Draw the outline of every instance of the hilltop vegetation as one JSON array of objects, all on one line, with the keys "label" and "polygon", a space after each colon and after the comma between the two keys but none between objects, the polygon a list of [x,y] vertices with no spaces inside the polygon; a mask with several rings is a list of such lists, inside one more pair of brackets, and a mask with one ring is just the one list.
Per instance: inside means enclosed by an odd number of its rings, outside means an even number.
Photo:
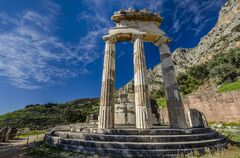
[{"label": "hilltop vegetation", "polygon": [[45,129],[56,126],[57,125],[67,124],[79,122],[85,122],[87,115],[98,112],[98,107],[99,102],[97,97],[92,99],[86,98],[88,99],[82,99],[76,100],[62,104],[57,104],[51,103],[40,105],[41,104],[32,105],[28,105],[23,109],[3,115],[0,116],[0,126],[3,127],[29,128],[32,130],[40,130]]},{"label": "hilltop vegetation", "polygon": [[197,90],[199,86],[203,84],[208,80],[212,80],[218,85],[235,82],[239,79],[240,73],[240,49],[233,49],[226,53],[222,53],[215,56],[210,60],[208,62],[197,65],[190,67],[186,72],[178,74],[178,81],[180,88],[181,92],[184,94],[189,94],[195,90]]}]

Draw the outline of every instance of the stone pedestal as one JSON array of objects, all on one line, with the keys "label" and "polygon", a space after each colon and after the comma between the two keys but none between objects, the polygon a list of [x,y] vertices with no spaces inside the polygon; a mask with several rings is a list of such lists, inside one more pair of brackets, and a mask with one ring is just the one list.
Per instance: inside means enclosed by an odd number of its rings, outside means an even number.
[{"label": "stone pedestal", "polygon": [[104,61],[104,65],[102,77],[102,86],[101,91],[100,106],[99,119],[99,123],[98,127],[101,129],[106,129],[115,127],[114,126],[114,95],[115,87],[114,89],[115,79],[115,43],[114,39],[108,38],[106,41],[105,52]]},{"label": "stone pedestal", "polygon": [[144,51],[144,47],[142,39],[143,36],[139,35],[134,35],[133,39],[134,43],[134,79],[135,99],[135,104],[136,124],[136,128],[146,129],[147,128],[151,128],[152,126],[152,117],[150,105],[149,93],[147,81],[147,73],[145,57]]}]

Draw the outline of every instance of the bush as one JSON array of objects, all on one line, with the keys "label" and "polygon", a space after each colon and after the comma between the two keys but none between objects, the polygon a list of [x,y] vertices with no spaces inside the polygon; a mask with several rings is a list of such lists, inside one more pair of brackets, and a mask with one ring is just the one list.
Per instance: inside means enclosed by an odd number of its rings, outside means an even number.
[{"label": "bush", "polygon": [[180,73],[177,78],[180,89],[180,90],[184,95],[187,94],[188,94],[197,89],[198,89],[199,86],[203,84],[206,79],[208,78],[209,72],[207,68],[206,64],[201,64],[192,67],[187,70],[186,73]]},{"label": "bush", "polygon": [[165,96],[164,88],[162,86],[161,89],[158,90],[151,93],[150,98],[155,100],[156,99],[160,98],[164,98]]},{"label": "bush", "polygon": [[86,115],[84,115],[84,114],[81,110],[77,110],[69,108],[65,111],[64,115],[64,119],[65,118],[67,122],[72,123],[81,122],[85,122],[86,120]]},{"label": "bush", "polygon": [[234,66],[228,63],[222,63],[224,64],[220,64],[213,67],[210,71],[210,76],[211,78],[215,78],[217,84],[220,84],[225,82],[226,83],[230,83],[234,81],[237,77],[238,75]]},{"label": "bush", "polygon": [[204,63],[190,67],[185,73],[180,73],[177,78],[179,84],[180,90],[184,95],[189,94],[195,90],[197,90],[200,85],[204,84],[205,81],[211,78],[212,79],[216,82],[216,84],[230,83],[236,81],[240,75],[240,49],[234,49],[226,53],[222,53],[215,56],[209,61],[206,63]]}]

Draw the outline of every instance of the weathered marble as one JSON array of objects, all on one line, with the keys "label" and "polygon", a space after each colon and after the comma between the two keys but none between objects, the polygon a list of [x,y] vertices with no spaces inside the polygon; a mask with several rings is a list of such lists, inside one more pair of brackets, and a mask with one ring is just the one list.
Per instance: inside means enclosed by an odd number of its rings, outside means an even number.
[{"label": "weathered marble", "polygon": [[142,39],[143,39],[143,35],[134,35],[133,39],[134,43],[134,79],[135,99],[135,106],[136,124],[136,128],[142,128],[140,129],[151,128],[152,126],[152,117],[150,105],[149,93],[147,79],[147,72],[145,56],[144,51],[144,47]]},{"label": "weathered marble", "polygon": [[114,126],[114,95],[115,87],[114,89],[115,79],[115,46],[114,42],[115,42],[114,38],[110,38],[106,39],[105,53],[104,60],[104,65],[102,79],[102,85],[100,103],[99,122],[99,126],[97,126],[101,129],[113,128]]},{"label": "weathered marble", "polygon": [[170,125],[173,128],[187,128],[187,124],[183,104],[181,99],[180,92],[177,82],[176,77],[174,66],[172,62],[171,55],[169,48],[166,43],[168,42],[168,39],[164,38],[160,38],[159,40],[155,42],[155,45],[159,46],[160,57],[161,61],[163,78],[164,83],[165,95],[166,95],[168,112]]},{"label": "weathered marble", "polygon": [[131,82],[122,88],[117,91],[115,97],[115,120],[114,120],[115,125],[123,125],[127,126],[131,125],[135,125],[135,103],[134,86],[134,82]]}]

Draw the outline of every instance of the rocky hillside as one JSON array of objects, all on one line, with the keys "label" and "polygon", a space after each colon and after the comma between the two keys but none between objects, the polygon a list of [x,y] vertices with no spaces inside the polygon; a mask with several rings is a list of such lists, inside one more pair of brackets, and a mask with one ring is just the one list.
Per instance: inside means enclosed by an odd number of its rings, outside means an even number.
[{"label": "rocky hillside", "polygon": [[[176,72],[177,73],[185,71],[188,67],[202,63],[203,63],[209,60],[215,55],[221,53],[227,52],[233,48],[240,48],[240,0],[229,0],[222,8],[219,14],[219,18],[217,23],[208,34],[201,39],[198,45],[194,48],[189,49],[183,48],[179,48],[174,51],[172,56],[174,64],[175,64]],[[150,85],[149,86],[151,92],[155,90],[159,90],[162,86],[162,79],[161,64],[155,66],[151,71],[150,69],[148,74],[149,80]]]}]

